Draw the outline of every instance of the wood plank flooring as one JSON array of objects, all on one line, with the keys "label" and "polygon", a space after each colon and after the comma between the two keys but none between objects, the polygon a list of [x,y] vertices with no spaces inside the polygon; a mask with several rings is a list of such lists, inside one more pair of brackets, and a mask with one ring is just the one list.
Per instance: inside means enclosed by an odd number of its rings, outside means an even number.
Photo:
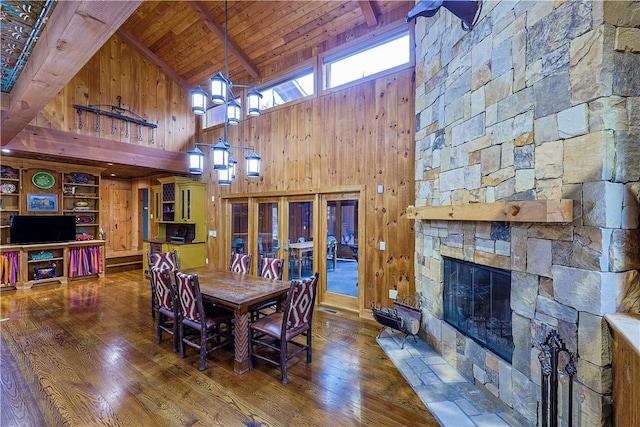
[{"label": "wood plank flooring", "polygon": [[273,426],[439,426],[436,421],[375,341],[379,328],[377,323],[346,313],[315,312],[313,324],[313,362],[309,366],[301,356],[289,362],[289,384],[282,385],[278,368],[257,361],[252,371],[239,375],[233,371],[233,348],[223,349],[208,356],[206,371],[198,371],[198,352],[188,347],[185,360],[172,351],[170,337],[158,345],[149,307],[150,290],[141,270],[110,274],[105,277],[71,282],[67,285],[54,285],[28,290],[7,291],[0,293],[0,320],[1,344],[2,426],[243,426],[250,425]]}]

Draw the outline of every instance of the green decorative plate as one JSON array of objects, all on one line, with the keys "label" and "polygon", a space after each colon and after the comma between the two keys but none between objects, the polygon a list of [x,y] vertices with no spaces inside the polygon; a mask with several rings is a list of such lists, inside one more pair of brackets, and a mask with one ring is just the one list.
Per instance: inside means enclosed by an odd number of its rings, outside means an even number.
[{"label": "green decorative plate", "polygon": [[52,187],[55,183],[55,178],[51,173],[47,172],[37,172],[32,176],[32,181],[35,186],[40,189],[48,189]]}]

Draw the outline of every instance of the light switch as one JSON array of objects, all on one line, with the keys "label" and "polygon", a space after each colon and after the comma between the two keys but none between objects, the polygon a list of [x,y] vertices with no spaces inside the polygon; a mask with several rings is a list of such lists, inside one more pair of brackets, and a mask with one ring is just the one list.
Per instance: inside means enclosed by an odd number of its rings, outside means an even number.
[{"label": "light switch", "polygon": [[377,192],[378,194],[382,194],[384,192],[384,188],[381,184],[377,186]]},{"label": "light switch", "polygon": [[391,289],[393,290],[389,290],[389,298],[396,300],[397,300],[398,296],[398,290],[397,290]]},{"label": "light switch", "polygon": [[209,236],[212,237],[217,237],[217,231],[215,230],[209,230]]},{"label": "light switch", "polygon": [[381,241],[379,246],[381,251],[384,251],[386,248],[386,243],[383,241]]}]

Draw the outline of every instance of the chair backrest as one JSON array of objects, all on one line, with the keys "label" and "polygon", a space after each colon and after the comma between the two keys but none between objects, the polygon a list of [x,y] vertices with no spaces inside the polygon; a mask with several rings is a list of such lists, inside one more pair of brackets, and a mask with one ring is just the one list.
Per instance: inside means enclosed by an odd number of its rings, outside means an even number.
[{"label": "chair backrest", "polygon": [[338,242],[335,236],[331,235],[327,237],[327,253],[328,257],[332,258],[335,254],[337,252]]},{"label": "chair backrest", "polygon": [[177,250],[173,250],[173,251],[161,253],[155,253],[149,254],[149,268],[168,268],[171,272],[175,271],[179,269],[179,263],[177,254]]},{"label": "chair backrest", "polygon": [[198,276],[177,272],[175,274],[179,303],[180,301],[180,309],[183,317],[195,322],[200,322],[204,315],[204,307],[202,297],[200,290]]},{"label": "chair backrest", "polygon": [[231,272],[240,273],[249,273],[252,255],[251,254],[247,254],[231,253],[231,259],[229,269]]},{"label": "chair backrest", "polygon": [[272,279],[282,280],[284,263],[284,259],[263,257],[262,256],[261,261],[260,274],[263,278]]},{"label": "chair backrest", "polygon": [[151,267],[151,273],[152,287],[155,293],[158,306],[169,310],[173,310],[174,298],[174,290],[171,281],[171,276],[169,268],[161,268]]},{"label": "chair backrest", "polygon": [[306,241],[305,237],[299,237],[297,241],[298,242],[304,242]]},{"label": "chair backrest", "polygon": [[287,295],[286,310],[283,325],[283,337],[285,331],[299,328],[305,325],[310,325],[312,317],[315,301],[318,274],[316,273],[314,276],[300,281],[292,280],[290,288]]}]

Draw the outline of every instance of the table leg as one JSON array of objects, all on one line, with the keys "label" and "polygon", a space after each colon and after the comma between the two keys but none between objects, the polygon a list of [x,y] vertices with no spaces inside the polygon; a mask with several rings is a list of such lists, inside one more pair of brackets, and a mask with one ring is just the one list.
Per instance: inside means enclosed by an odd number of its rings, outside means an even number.
[{"label": "table leg", "polygon": [[302,251],[300,250],[298,250],[298,279],[302,278],[301,277],[302,267]]},{"label": "table leg", "polygon": [[246,311],[242,313],[235,311],[234,342],[235,346],[234,353],[234,372],[241,374],[247,372],[249,369],[249,313]]}]

